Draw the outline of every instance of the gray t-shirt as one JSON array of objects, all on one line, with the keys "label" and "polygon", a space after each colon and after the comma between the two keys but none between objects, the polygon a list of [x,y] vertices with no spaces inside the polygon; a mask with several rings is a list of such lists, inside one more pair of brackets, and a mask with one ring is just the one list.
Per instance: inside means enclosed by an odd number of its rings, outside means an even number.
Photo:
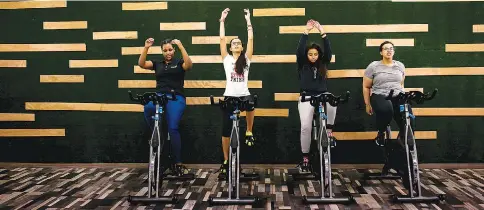
[{"label": "gray t-shirt", "polygon": [[387,96],[392,88],[394,91],[394,96],[404,91],[404,90],[401,84],[405,74],[405,67],[403,63],[394,60],[392,66],[388,66],[382,63],[382,61],[374,61],[368,65],[363,75],[373,80],[373,84],[371,90],[372,94],[375,94]]}]

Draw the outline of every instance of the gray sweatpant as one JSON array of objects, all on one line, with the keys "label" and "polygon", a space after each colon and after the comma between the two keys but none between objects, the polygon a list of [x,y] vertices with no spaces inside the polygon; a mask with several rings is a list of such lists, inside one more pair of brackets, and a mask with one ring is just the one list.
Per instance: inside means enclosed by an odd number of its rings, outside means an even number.
[{"label": "gray sweatpant", "polygon": [[[308,101],[301,102],[301,97],[299,97],[298,105],[299,115],[300,115],[301,131],[300,136],[302,153],[309,153],[310,149],[311,139],[311,133],[314,108],[309,101],[310,97],[306,97]],[[329,125],[334,125],[336,114],[337,108],[332,106],[328,103],[326,103],[326,107],[327,123]]]}]

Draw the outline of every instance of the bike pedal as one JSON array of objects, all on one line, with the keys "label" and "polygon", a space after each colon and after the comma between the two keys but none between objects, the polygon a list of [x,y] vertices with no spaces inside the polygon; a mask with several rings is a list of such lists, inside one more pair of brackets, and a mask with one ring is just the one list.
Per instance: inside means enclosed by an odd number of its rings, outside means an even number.
[{"label": "bike pedal", "polygon": [[228,180],[227,177],[228,179],[228,174],[226,173],[219,173],[218,178],[219,181]]},{"label": "bike pedal", "polygon": [[381,142],[377,140],[375,140],[375,142],[377,146],[384,147],[386,143],[387,142],[382,141],[384,142]]},{"label": "bike pedal", "polygon": [[331,142],[330,146],[331,148],[335,148],[337,143],[336,144],[336,140],[332,139]]}]

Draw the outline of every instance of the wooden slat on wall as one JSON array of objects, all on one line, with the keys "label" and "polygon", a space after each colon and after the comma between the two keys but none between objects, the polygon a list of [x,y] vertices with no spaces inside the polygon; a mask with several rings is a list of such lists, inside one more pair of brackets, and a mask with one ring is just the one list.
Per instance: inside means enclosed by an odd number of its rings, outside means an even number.
[{"label": "wooden slat on wall", "polygon": [[[296,55],[253,55],[252,58],[251,63],[296,63]],[[191,58],[193,63],[222,63],[222,57],[219,55],[194,55],[189,57]],[[335,55],[333,55],[332,58],[331,62],[334,63],[335,61]]]},{"label": "wooden slat on wall", "polygon": [[[124,55],[140,55],[144,48],[145,47],[122,47],[121,50],[121,54]],[[161,46],[151,46],[148,51],[148,54],[162,54],[162,51]],[[156,43],[156,40],[155,41]]]},{"label": "wooden slat on wall", "polygon": [[[296,59],[296,55],[254,55],[252,58],[252,62],[255,63],[296,63],[297,57]],[[333,55],[331,61],[333,64],[335,61],[335,55]]]},{"label": "wooden slat on wall", "polygon": [[298,99],[300,94],[298,93],[274,93],[274,100],[277,101],[298,101]]},{"label": "wooden slat on wall", "polygon": [[156,88],[156,80],[118,80],[118,88]]},{"label": "wooden slat on wall", "polygon": [[46,52],[51,51],[53,52],[58,51],[56,52],[65,51],[86,51],[86,44],[82,43],[72,43],[68,44],[0,44],[0,52]]},{"label": "wooden slat on wall", "polygon": [[[381,33],[404,32],[428,32],[428,24],[378,24],[374,25],[324,25],[323,28],[326,33]],[[305,29],[304,24],[299,26],[279,26],[279,34],[298,34],[302,33]],[[316,29],[309,32],[312,33],[320,33]]]},{"label": "wooden slat on wall", "polygon": [[122,10],[165,10],[169,7],[168,6],[167,2],[144,2],[128,3],[124,3],[123,1],[122,6]]},{"label": "wooden slat on wall", "polygon": [[165,23],[160,23],[160,30],[170,30],[168,31],[177,30],[206,30],[206,22],[170,22]]},{"label": "wooden slat on wall", "polygon": [[[220,42],[220,37],[218,36],[192,36],[192,44],[219,44]],[[237,38],[239,37],[237,36],[226,36],[225,39],[226,39],[226,43],[229,44],[232,39]]]},{"label": "wooden slat on wall", "polygon": [[415,91],[424,92],[424,88],[405,88],[403,89],[407,92],[411,91]]},{"label": "wooden slat on wall", "polygon": [[43,22],[43,29],[46,30],[55,30],[74,29],[87,29],[88,25],[88,22],[86,21],[60,21],[56,22]]},{"label": "wooden slat on wall", "polygon": [[464,108],[455,107],[451,108],[414,108],[412,109],[415,115],[418,116],[484,116],[484,108]]},{"label": "wooden slat on wall", "polygon": [[388,41],[392,42],[395,46],[400,46],[413,47],[414,45],[414,39],[394,39],[388,38],[390,39],[366,39],[366,46],[369,47],[379,47],[381,43],[385,42],[383,41]]},{"label": "wooden slat on wall", "polygon": [[93,40],[110,40],[117,39],[115,40],[124,39],[138,39],[138,32],[136,31],[110,31],[106,32],[93,32]]},{"label": "wooden slat on wall", "polygon": [[20,1],[4,2],[0,2],[0,9],[24,9],[43,8],[60,8],[67,7],[67,1],[64,1],[60,0],[58,1]]},{"label": "wooden slat on wall", "polygon": [[[186,100],[186,104],[189,105],[209,105],[211,104],[210,99],[210,97],[187,97]],[[218,96],[216,97],[214,97],[214,102],[217,103],[219,99],[223,100],[224,97]]]},{"label": "wooden slat on wall", "polygon": [[484,33],[484,24],[475,24],[477,25],[473,25],[473,33]]},{"label": "wooden slat on wall", "polygon": [[[51,111],[87,111],[110,112],[143,112],[144,109],[142,105],[138,104],[118,104],[96,103],[83,103],[61,102],[26,102],[25,104],[26,110]],[[255,116],[264,117],[288,117],[289,111],[288,109],[257,108],[256,109]],[[187,97],[187,105],[210,105],[210,97]],[[224,99],[221,97],[215,97],[217,103],[219,99]],[[245,111],[240,116],[246,116]]]},{"label": "wooden slat on wall", "polygon": [[[255,111],[255,116],[258,117],[288,117],[289,113],[289,109],[280,109],[262,108],[256,108]],[[246,112],[242,112],[241,115],[242,116],[246,116]]]},{"label": "wooden slat on wall", "polygon": [[[445,67],[439,68],[406,68],[405,72],[406,76],[422,76],[455,75],[484,75],[484,67]],[[347,69],[345,70],[328,70],[328,78],[342,78],[361,77],[363,76],[365,69]]]},{"label": "wooden slat on wall", "polygon": [[[296,56],[294,55],[253,55],[251,62],[254,63],[295,63],[296,61]],[[191,58],[193,63],[222,63],[222,57],[219,55],[195,55],[189,57]],[[334,60],[335,56],[333,56]]]},{"label": "wooden slat on wall", "polygon": [[222,63],[222,57],[219,55],[195,55],[190,57],[193,63]]},{"label": "wooden slat on wall", "polygon": [[84,83],[84,75],[40,75],[40,83]]},{"label": "wooden slat on wall", "polygon": [[[296,63],[296,54],[290,54],[288,55],[253,55],[251,62],[254,63]],[[222,57],[219,55],[190,55],[190,59],[191,59],[193,63],[222,63]],[[122,55],[138,55],[142,53],[143,47],[122,47],[121,52]],[[148,50],[148,54],[162,54],[161,48],[158,46],[154,46],[156,47],[152,47]],[[331,61],[334,64],[336,55],[333,55]]]},{"label": "wooden slat on wall", "polygon": [[23,68],[27,67],[27,61],[25,60],[0,60],[0,67],[13,68]]},{"label": "wooden slat on wall", "polygon": [[108,59],[104,60],[69,60],[69,68],[101,68],[103,67],[107,68],[114,67],[118,67],[118,60],[116,59]]},{"label": "wooden slat on wall", "polygon": [[62,102],[25,102],[25,110],[41,110],[46,111],[44,110],[57,111],[100,111],[121,112],[143,112],[143,106],[140,104],[120,104],[98,103],[84,103]]},{"label": "wooden slat on wall", "polygon": [[0,121],[35,121],[35,114],[25,113],[0,113]]},{"label": "wooden slat on wall", "polygon": [[[225,88],[226,84],[225,80],[185,80],[184,87],[185,88]],[[118,80],[118,88],[156,88],[156,81],[154,80]],[[262,88],[262,81],[252,80],[254,81],[248,81],[248,84],[249,88]]]},{"label": "wooden slat on wall", "polygon": [[[371,140],[373,141],[376,137],[378,132],[374,131],[369,131],[367,132],[333,132],[334,136],[339,140]],[[418,140],[433,140],[437,139],[437,132],[435,131],[415,131],[415,139]],[[398,131],[392,131],[391,133],[392,139],[396,139],[398,134]]]},{"label": "wooden slat on wall", "polygon": [[256,17],[278,16],[305,16],[305,8],[262,8],[260,9],[253,9],[253,16]]},{"label": "wooden slat on wall", "polygon": [[441,75],[439,76],[446,75],[484,75],[484,68],[482,67],[445,67],[441,68],[407,68],[406,71],[406,75],[409,76],[428,76],[433,75],[431,76]]},{"label": "wooden slat on wall", "polygon": [[446,44],[445,47],[445,52],[484,52],[484,43],[477,43],[473,44]]},{"label": "wooden slat on wall", "polygon": [[0,129],[0,137],[56,137],[65,136],[65,129]]},{"label": "wooden slat on wall", "polygon": [[133,67],[133,72],[136,73],[144,73],[152,74],[156,73],[152,70],[142,68],[136,65],[136,66]]}]

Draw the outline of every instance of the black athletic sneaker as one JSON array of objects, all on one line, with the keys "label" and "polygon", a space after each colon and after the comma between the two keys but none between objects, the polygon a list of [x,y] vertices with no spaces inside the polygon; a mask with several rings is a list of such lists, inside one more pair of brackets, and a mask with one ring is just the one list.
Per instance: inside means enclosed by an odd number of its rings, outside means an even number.
[{"label": "black athletic sneaker", "polygon": [[310,165],[309,161],[309,157],[305,156],[304,156],[302,161],[297,165],[297,167],[301,173],[310,173],[312,171]]},{"label": "black athletic sneaker", "polygon": [[245,141],[245,143],[249,146],[253,146],[255,143],[255,139],[252,133],[250,132],[246,132]]},{"label": "black athletic sneaker", "polygon": [[178,163],[175,167],[174,175],[178,176],[182,176],[186,174],[188,174],[188,169],[183,165],[179,164]]},{"label": "black athletic sneaker", "polygon": [[220,172],[219,177],[226,178],[227,178],[228,174],[229,167],[228,160],[224,160],[224,161],[221,165],[218,171],[216,172]]},{"label": "black athletic sneaker", "polygon": [[386,142],[386,140],[385,133],[378,132],[377,137],[376,136],[375,141],[377,145],[382,147],[385,146]]}]

